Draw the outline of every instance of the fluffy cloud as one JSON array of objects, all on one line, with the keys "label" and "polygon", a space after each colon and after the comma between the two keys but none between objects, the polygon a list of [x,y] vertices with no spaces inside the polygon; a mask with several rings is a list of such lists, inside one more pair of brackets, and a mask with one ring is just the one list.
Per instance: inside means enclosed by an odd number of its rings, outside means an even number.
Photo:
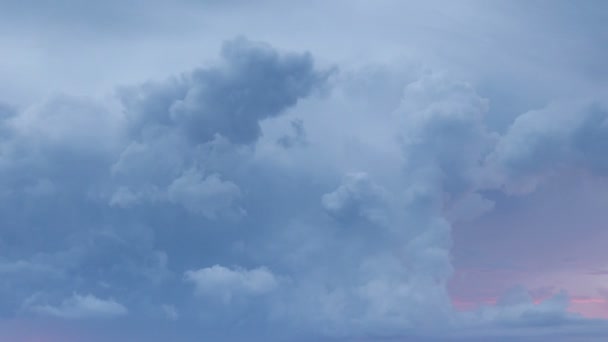
[{"label": "fluffy cloud", "polygon": [[170,201],[181,204],[187,209],[195,213],[199,213],[208,218],[215,218],[223,212],[235,216],[239,216],[245,213],[243,209],[233,204],[241,195],[240,189],[233,182],[222,181],[218,174],[212,174],[204,178],[196,170],[189,170],[171,183],[168,189],[168,197]]},{"label": "fluffy cloud", "polygon": [[407,167],[411,177],[429,178],[429,186],[439,186],[451,194],[458,194],[475,189],[476,179],[480,174],[481,164],[485,155],[490,152],[497,137],[485,127],[485,123],[488,107],[488,101],[479,95],[470,84],[450,80],[444,76],[436,74],[428,74],[406,86],[401,105],[397,111],[402,117],[404,149],[407,156]]},{"label": "fluffy cloud", "polygon": [[[537,307],[526,300],[508,301],[470,316],[462,322],[452,308],[446,285],[453,271],[450,253],[452,222],[472,219],[493,208],[493,202],[483,197],[483,190],[495,190],[557,169],[565,162],[601,172],[605,166],[601,155],[606,127],[605,110],[594,106],[567,112],[561,120],[553,120],[552,109],[524,113],[502,137],[486,126],[490,103],[470,85],[433,72],[413,72],[403,77],[409,81],[390,82],[386,93],[374,88],[389,76],[367,80],[368,71],[357,75],[334,74],[335,78],[315,69],[311,54],[281,53],[267,45],[239,38],[224,44],[219,62],[169,79],[121,89],[111,103],[62,96],[20,112],[0,108],[0,132],[5,132],[0,149],[0,243],[3,248],[1,298],[11,298],[2,312],[8,316],[24,307],[40,314],[65,318],[110,317],[162,318],[184,322],[201,319],[201,327],[218,323],[221,329],[237,324],[245,330],[279,327],[296,336],[299,332],[352,338],[371,335],[387,337],[448,332],[455,327],[509,324],[519,327],[519,322],[560,324],[566,301],[561,295]],[[333,89],[316,97],[316,90],[328,83]],[[102,294],[104,299],[70,292]]]},{"label": "fluffy cloud", "polygon": [[350,173],[345,176],[341,185],[335,191],[322,195],[322,202],[324,209],[331,215],[341,220],[352,221],[360,218],[375,224],[386,225],[389,218],[387,217],[387,191],[374,183],[366,173]]},{"label": "fluffy cloud", "polygon": [[[260,121],[278,116],[319,87],[325,81],[327,74],[314,69],[312,57],[308,54],[281,54],[266,44],[248,41],[242,37],[224,44],[218,66],[199,69],[161,83],[148,83],[138,87],[125,88],[119,93],[125,108],[130,144],[125,148],[112,168],[113,175],[117,183],[128,183],[118,187],[109,200],[111,204],[124,207],[144,203],[167,202],[181,205],[190,211],[212,219],[220,215],[235,217],[241,216],[245,211],[234,203],[241,195],[240,187],[232,181],[224,179],[222,164],[239,154],[257,141],[261,134]],[[208,171],[204,176],[197,169]]]},{"label": "fluffy cloud", "polygon": [[603,154],[607,147],[606,143],[608,135],[608,109],[602,101],[572,100],[553,103],[542,109],[527,112],[519,116],[500,140],[495,150],[488,158],[487,164],[493,181],[499,186],[504,186],[507,191],[523,192],[532,191],[538,182],[552,173],[574,168],[583,168],[604,176],[608,166]]},{"label": "fluffy cloud", "polygon": [[[175,319],[179,315],[189,316],[201,309],[190,304],[191,293],[178,275],[186,272],[185,266],[206,260],[232,263],[226,245],[237,231],[246,232],[248,225],[263,225],[261,221],[237,222],[233,219],[245,216],[245,195],[237,181],[250,188],[253,183],[248,162],[253,157],[254,145],[261,135],[260,121],[276,117],[310,94],[324,82],[326,74],[315,70],[310,54],[282,54],[265,44],[238,39],[225,44],[219,64],[182,75],[177,79],[119,90],[120,97],[107,102],[61,95],[21,111],[2,106],[0,125],[3,133],[0,158],[2,215],[1,243],[4,253],[1,266],[4,282],[0,294],[7,304],[0,309],[3,315],[10,316],[26,305],[30,312],[67,318],[120,315],[127,304],[134,317],[148,314]],[[228,296],[260,295],[278,285],[278,279],[265,268],[248,270],[212,268],[188,272],[198,289],[210,289],[224,270]],[[99,293],[116,300],[105,300],[89,295],[74,295],[65,299],[73,290],[79,293]],[[200,225],[227,228],[222,230],[200,230]],[[36,292],[36,302],[28,300]]]},{"label": "fluffy cloud", "polygon": [[224,302],[229,303],[232,297],[242,295],[246,296],[251,295],[256,296],[268,293],[276,289],[279,282],[276,276],[265,267],[256,268],[249,270],[237,268],[231,269],[218,265],[215,265],[211,267],[185,272],[184,277],[186,281],[194,284],[196,293],[200,296],[219,296]]},{"label": "fluffy cloud", "polygon": [[148,84],[138,89],[125,90],[122,96],[128,110],[130,126],[133,133],[142,136],[169,127],[175,127],[193,143],[203,143],[212,140],[215,135],[220,134],[236,144],[248,144],[254,142],[261,134],[259,121],[279,115],[284,109],[294,105],[301,98],[307,96],[326,76],[314,71],[312,57],[307,54],[293,54],[281,55],[266,44],[250,42],[242,37],[224,44],[222,51],[223,62],[219,67],[196,70],[177,79],[173,79],[164,84]]},{"label": "fluffy cloud", "polygon": [[73,296],[62,301],[59,306],[41,305],[33,306],[29,309],[41,314],[68,319],[103,318],[111,318],[125,315],[129,312],[126,307],[112,299],[104,300],[91,295],[84,295],[74,294]]},{"label": "fluffy cloud", "polygon": [[122,142],[120,136],[123,126],[120,115],[114,111],[111,105],[88,99],[63,95],[52,97],[40,105],[30,107],[13,120],[14,129],[30,143],[77,151],[84,148],[89,153],[102,153],[119,147]]},{"label": "fluffy cloud", "polygon": [[[450,224],[443,216],[446,194],[453,197],[464,196],[475,190],[476,182],[475,176],[481,172],[483,159],[490,149],[487,144],[495,140],[495,136],[487,132],[482,122],[488,104],[469,85],[455,82],[437,75],[424,75],[405,88],[400,105],[387,119],[391,128],[385,133],[394,138],[386,142],[400,147],[387,170],[380,165],[367,165],[362,172],[347,172],[338,186],[321,196],[321,206],[332,218],[339,230],[321,221],[316,224],[326,231],[319,260],[324,266],[303,265],[310,269],[292,277],[293,287],[290,297],[319,298],[310,304],[299,302],[286,314],[328,333],[349,336],[368,333],[394,336],[413,331],[424,333],[448,328],[453,316],[446,289],[446,283],[452,271],[449,252],[451,244]],[[377,229],[351,229],[358,226],[375,225]],[[469,147],[468,153],[458,153],[457,146]],[[357,133],[356,128],[344,127],[346,133]],[[394,179],[391,167],[400,170]],[[310,148],[315,148],[315,139],[310,139]],[[358,158],[368,158],[361,153]],[[306,244],[309,239],[299,241]]]}]

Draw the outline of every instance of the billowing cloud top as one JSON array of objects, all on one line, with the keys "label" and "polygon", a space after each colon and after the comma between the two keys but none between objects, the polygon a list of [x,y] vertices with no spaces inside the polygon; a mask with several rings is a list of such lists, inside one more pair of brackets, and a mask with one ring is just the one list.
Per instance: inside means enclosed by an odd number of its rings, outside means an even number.
[{"label": "billowing cloud top", "polygon": [[[608,113],[604,87],[596,79],[579,81],[588,92],[563,95],[558,91],[535,92],[508,102],[513,93],[500,87],[516,80],[484,65],[479,74],[467,72],[467,64],[445,64],[441,58],[417,51],[414,57],[445,72],[412,62],[396,62],[380,53],[370,60],[330,48],[295,48],[276,35],[263,35],[282,48],[239,36],[221,43],[219,57],[202,64],[152,75],[154,80],[119,85],[126,79],[117,75],[110,95],[96,96],[91,88],[80,92],[69,86],[32,101],[25,98],[0,105],[0,321],[0,339],[26,340],[28,330],[57,335],[58,340],[116,341],[283,340],[474,340],[542,338],[608,336],[605,322],[587,318],[569,309],[579,298],[557,288],[538,293],[519,285],[472,308],[452,288],[450,279],[460,279],[458,244],[468,247],[490,243],[479,238],[461,242],[457,231],[509,208],[510,204],[555,186],[556,178],[573,176],[604,183],[607,169]],[[266,24],[266,15],[238,1],[230,4],[178,2],[174,7],[155,1],[150,4],[184,20],[172,34],[183,34],[191,15],[203,10],[219,14],[239,28],[238,17]],[[387,0],[378,5],[352,4],[345,10],[360,19],[384,13],[389,22],[394,19],[383,6],[403,6]],[[479,10],[497,20],[505,17],[476,3],[463,5],[456,18],[467,18],[467,10]],[[60,36],[67,12],[58,10],[46,23]],[[118,23],[140,44],[150,38],[115,15]],[[405,9],[445,15],[445,7],[431,5]],[[21,17],[40,15],[10,1],[9,7]],[[323,42],[321,31],[328,24],[322,15],[314,34]],[[115,6],[108,4],[96,19],[107,18]],[[262,7],[282,10],[284,5],[267,0]],[[158,12],[141,13],[142,27]],[[138,2],[128,2],[125,9],[144,9]],[[386,51],[391,51],[393,37],[386,32]],[[487,290],[470,279],[470,286],[480,293]],[[476,265],[500,262],[483,256]],[[525,70],[529,61],[510,68]],[[108,33],[82,32],[99,38]],[[430,34],[428,42],[434,47],[437,37]],[[518,9],[504,5],[507,14]],[[460,26],[455,33],[469,32]]]}]

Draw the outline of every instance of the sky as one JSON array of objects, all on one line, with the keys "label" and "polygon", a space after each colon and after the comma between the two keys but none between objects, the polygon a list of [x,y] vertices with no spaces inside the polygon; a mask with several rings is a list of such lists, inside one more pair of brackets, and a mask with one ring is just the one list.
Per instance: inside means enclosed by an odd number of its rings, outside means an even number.
[{"label": "sky", "polygon": [[37,342],[176,341],[604,341],[608,336],[608,210],[608,2],[598,0],[460,1],[334,0],[330,1],[158,0],[0,0],[0,341]]}]

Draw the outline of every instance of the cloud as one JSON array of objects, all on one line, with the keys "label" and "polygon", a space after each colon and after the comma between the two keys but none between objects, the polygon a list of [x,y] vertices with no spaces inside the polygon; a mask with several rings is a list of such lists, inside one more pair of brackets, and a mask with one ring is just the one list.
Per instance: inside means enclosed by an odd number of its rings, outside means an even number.
[{"label": "cloud", "polygon": [[182,176],[174,180],[168,188],[168,196],[170,201],[184,205],[185,208],[195,213],[199,213],[208,218],[215,218],[223,212],[237,216],[244,215],[243,209],[233,204],[237,199],[241,197],[241,191],[234,183],[230,182],[222,181],[218,174],[212,174],[204,178],[197,171],[190,170],[185,172]]},{"label": "cloud", "polygon": [[472,192],[474,193],[469,193],[448,203],[445,214],[448,219],[452,222],[456,222],[471,221],[492,210],[495,206],[494,202],[485,198],[478,193]]},{"label": "cloud", "polygon": [[242,295],[249,296],[255,296],[267,294],[275,290],[279,286],[279,281],[277,277],[265,267],[254,268],[250,270],[238,268],[232,269],[217,265],[196,270],[185,271],[184,279],[194,285],[196,294],[200,296],[219,296],[225,303],[229,303],[233,297]]},{"label": "cloud", "polygon": [[[306,326],[328,335],[353,337],[369,334],[387,337],[395,337],[414,332],[424,335],[448,329],[454,317],[445,286],[453,270],[450,258],[451,225],[443,216],[445,194],[455,197],[464,196],[476,190],[477,175],[481,173],[483,157],[492,149],[487,145],[497,138],[487,131],[483,123],[488,104],[469,84],[455,82],[436,74],[425,74],[406,86],[399,107],[385,117],[384,135],[393,139],[357,141],[362,147],[356,151],[365,151],[370,145],[382,151],[396,151],[387,164],[364,163],[371,158],[363,152],[348,156],[357,161],[341,167],[345,170],[342,180],[334,183],[321,197],[322,208],[332,218],[331,223],[319,220],[302,226],[303,233],[291,243],[301,251],[308,244],[312,250],[308,260],[292,277],[293,287],[288,293],[289,298],[319,298],[309,303],[301,299],[286,308],[284,315],[293,321],[306,322]],[[368,134],[367,130],[359,131],[369,120],[357,118],[363,125],[342,125],[339,134],[324,136],[326,140],[338,145],[351,143],[351,134]],[[324,151],[325,145],[316,145],[311,132],[309,147]],[[381,229],[351,229],[359,225],[365,227],[371,224]],[[350,165],[359,165],[362,171],[354,173],[348,169]],[[299,227],[293,223],[288,230],[293,233]],[[458,153],[463,145],[468,153]],[[341,88],[334,93],[342,95]]]},{"label": "cloud", "polygon": [[84,295],[74,294],[73,296],[62,301],[60,305],[56,306],[44,305],[35,305],[29,309],[40,314],[52,316],[67,319],[111,318],[127,315],[128,311],[126,307],[112,299],[104,300],[91,295]]},{"label": "cloud", "polygon": [[539,289],[535,291],[549,292],[549,296],[541,300],[534,299],[531,291],[520,285],[508,289],[492,304],[486,304],[476,309],[457,313],[455,323],[458,328],[450,330],[446,336],[436,335],[436,340],[457,341],[508,341],[512,340],[525,341],[599,341],[605,334],[608,327],[605,321],[589,319],[568,311],[571,301],[569,295],[563,290],[556,293],[551,289]]},{"label": "cloud", "polygon": [[482,321],[488,322],[494,324],[509,326],[535,326],[558,325],[569,322],[573,322],[577,319],[582,321],[582,318],[567,311],[569,303],[568,295],[562,291],[538,303],[534,303],[533,299],[528,291],[524,288],[520,286],[509,290],[500,298],[495,306],[485,307],[481,309]]},{"label": "cloud", "polygon": [[214,68],[200,69],[162,84],[148,84],[138,89],[127,89],[122,92],[122,97],[127,109],[131,131],[138,136],[144,136],[155,131],[173,127],[177,129],[193,143],[204,143],[212,140],[217,133],[236,144],[249,144],[257,140],[261,133],[259,121],[280,115],[285,109],[296,104],[299,99],[308,95],[325,80],[326,75],[315,71],[312,57],[308,54],[288,54],[282,55],[266,44],[248,41],[244,38],[238,38],[224,44],[222,51],[222,64]]},{"label": "cloud", "polygon": [[12,130],[10,126],[10,119],[16,115],[16,110],[10,106],[6,104],[0,102],[0,135],[2,140],[9,138],[12,133]]},{"label": "cloud", "polygon": [[335,191],[322,195],[322,204],[325,210],[331,215],[336,218],[347,222],[362,219],[378,225],[386,225],[389,219],[386,206],[388,201],[386,197],[388,196],[386,190],[374,183],[365,172],[347,174],[344,178],[341,185]]},{"label": "cloud", "polygon": [[[470,83],[454,81],[446,75],[416,70],[395,81],[390,67],[379,75],[368,70],[332,76],[316,69],[311,53],[281,53],[268,45],[239,38],[225,43],[218,62],[162,81],[121,88],[110,102],[63,96],[0,117],[0,130],[8,130],[0,146],[0,243],[4,254],[0,270],[6,277],[0,296],[11,299],[4,312],[14,311],[34,293],[43,292],[27,307],[40,314],[63,318],[124,317],[125,324],[155,316],[177,321],[202,336],[217,322],[220,330],[240,328],[247,334],[270,330],[270,336],[307,334],[351,338],[366,336],[394,337],[445,334],[469,326],[541,326],[568,323],[571,317],[564,313],[566,300],[559,296],[539,306],[521,295],[474,314],[463,323],[453,309],[447,287],[452,271],[452,222],[471,220],[495,207],[484,190],[495,190],[558,169],[563,161],[586,166],[599,173],[603,171],[604,111],[585,108],[562,122],[543,112],[527,112],[502,136],[487,127],[490,102]],[[96,293],[108,298],[66,293],[66,289],[80,293]],[[331,90],[317,96],[317,90],[328,84]]]},{"label": "cloud", "polygon": [[488,101],[477,93],[470,84],[451,80],[440,74],[431,74],[424,75],[418,80],[406,86],[401,104],[397,111],[402,117],[404,150],[407,156],[407,161],[412,177],[428,177],[433,186],[440,186],[447,192],[455,195],[475,189],[476,179],[480,174],[483,157],[491,151],[497,136],[486,128],[485,119],[488,109]]},{"label": "cloud", "polygon": [[221,164],[228,163],[243,164],[242,153],[252,153],[246,149],[253,146],[261,135],[260,121],[278,116],[321,86],[327,77],[326,73],[315,70],[311,54],[280,53],[266,44],[238,38],[223,44],[220,61],[217,66],[198,69],[161,83],[147,83],[137,87],[124,88],[118,93],[125,107],[128,137],[131,141],[111,168],[114,179],[119,185],[108,201],[113,205],[125,207],[166,202],[181,205],[189,211],[213,219],[221,215],[235,217],[243,215],[245,211],[235,203],[242,196],[240,186],[223,173],[229,172]]},{"label": "cloud", "polygon": [[572,100],[553,103],[544,108],[527,112],[519,116],[500,140],[496,148],[488,158],[489,174],[494,177],[493,181],[499,186],[504,186],[507,191],[518,192],[528,192],[534,189],[540,180],[557,172],[575,168],[583,168],[599,175],[605,175],[608,167],[603,156],[608,135],[608,110],[604,102],[585,100]]},{"label": "cloud", "polygon": [[58,148],[80,152],[103,154],[111,152],[121,145],[121,131],[123,127],[120,114],[116,112],[111,103],[104,103],[86,98],[62,95],[52,97],[40,104],[29,107],[22,113],[12,119],[13,127],[21,137],[24,143],[32,144],[39,148]]},{"label": "cloud", "polygon": [[296,119],[291,122],[291,126],[293,130],[293,135],[284,135],[277,139],[277,143],[285,148],[290,148],[296,146],[305,146],[307,143],[306,137],[306,133],[302,119]]}]

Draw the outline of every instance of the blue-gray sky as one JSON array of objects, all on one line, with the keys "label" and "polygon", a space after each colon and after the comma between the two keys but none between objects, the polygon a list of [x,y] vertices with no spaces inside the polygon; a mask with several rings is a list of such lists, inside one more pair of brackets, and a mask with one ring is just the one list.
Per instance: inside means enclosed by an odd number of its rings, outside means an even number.
[{"label": "blue-gray sky", "polygon": [[388,341],[602,341],[608,337],[608,255],[605,250],[608,197],[608,72],[608,4],[603,1],[362,1],[195,0],[163,1],[0,0],[0,340],[14,341]]}]

